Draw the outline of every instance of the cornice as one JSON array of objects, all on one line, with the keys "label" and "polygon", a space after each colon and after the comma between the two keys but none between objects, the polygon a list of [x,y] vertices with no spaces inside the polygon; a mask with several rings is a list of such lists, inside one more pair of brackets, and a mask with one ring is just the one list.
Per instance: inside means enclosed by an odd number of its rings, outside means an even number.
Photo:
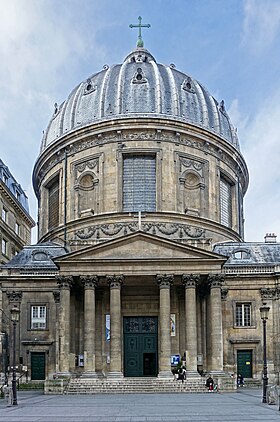
[{"label": "cornice", "polygon": [[8,199],[10,203],[25,220],[31,228],[35,226],[35,222],[30,215],[24,208],[20,203],[12,194],[3,182],[0,179],[0,193],[1,193]]}]

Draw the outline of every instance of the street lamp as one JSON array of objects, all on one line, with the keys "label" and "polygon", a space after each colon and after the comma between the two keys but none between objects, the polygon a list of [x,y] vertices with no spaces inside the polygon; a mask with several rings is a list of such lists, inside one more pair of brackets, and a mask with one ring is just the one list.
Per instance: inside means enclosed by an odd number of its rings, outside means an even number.
[{"label": "street lamp", "polygon": [[19,320],[19,314],[20,312],[18,308],[15,307],[11,309],[11,320],[13,324],[13,357],[12,378],[12,388],[13,398],[12,405],[17,405],[17,396],[16,375],[16,325]]},{"label": "street lamp", "polygon": [[261,320],[262,318],[263,324],[263,397],[262,401],[263,403],[267,403],[267,397],[266,397],[268,381],[267,370],[267,360],[266,339],[266,322],[268,318],[268,314],[270,309],[271,308],[265,305],[267,304],[262,304],[264,305],[260,307]]}]

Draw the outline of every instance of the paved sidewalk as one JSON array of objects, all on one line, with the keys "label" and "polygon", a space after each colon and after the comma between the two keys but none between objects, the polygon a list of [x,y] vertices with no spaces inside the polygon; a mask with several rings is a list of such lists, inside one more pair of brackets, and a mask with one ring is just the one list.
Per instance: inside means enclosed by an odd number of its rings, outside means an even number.
[{"label": "paved sidewalk", "polygon": [[19,392],[18,399],[18,406],[6,407],[4,400],[0,400],[0,422],[6,422],[98,422],[139,422],[210,421],[236,422],[240,420],[249,421],[280,421],[280,413],[275,405],[265,405],[261,403],[262,394],[260,390],[249,390],[245,389],[236,393],[213,394],[209,393],[193,394],[122,394],[58,396],[45,396],[39,393],[29,392]]}]

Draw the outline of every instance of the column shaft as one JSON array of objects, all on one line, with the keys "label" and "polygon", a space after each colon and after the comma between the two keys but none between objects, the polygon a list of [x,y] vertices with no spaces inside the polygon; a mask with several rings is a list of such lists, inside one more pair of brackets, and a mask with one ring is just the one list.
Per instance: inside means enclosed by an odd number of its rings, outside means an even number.
[{"label": "column shaft", "polygon": [[59,371],[66,374],[69,374],[69,365],[70,343],[70,288],[72,281],[72,277],[59,277],[58,284],[61,290],[60,305],[60,323],[59,321],[60,329],[60,342],[59,365]]},{"label": "column shaft", "polygon": [[223,276],[219,274],[209,275],[210,285],[210,301],[211,323],[211,362],[211,371],[216,372],[223,372],[223,343],[222,320],[221,291],[221,287],[223,280]]},{"label": "column shaft", "polygon": [[85,277],[81,277],[81,280],[84,285],[84,368],[85,372],[91,375],[91,376],[95,376],[95,289],[98,279],[96,276]]},{"label": "column shaft", "polygon": [[109,376],[114,377],[118,377],[123,376],[122,371],[122,355],[121,322],[121,286],[123,282],[124,276],[113,276],[107,276],[108,283],[110,287],[110,372]]},{"label": "column shaft", "polygon": [[199,275],[189,275],[183,274],[182,280],[185,286],[185,304],[186,326],[186,360],[187,376],[197,375],[197,325],[196,302],[196,286],[199,279]]},{"label": "column shaft", "polygon": [[171,377],[171,364],[170,360],[171,354],[171,344],[170,321],[170,287],[173,283],[174,277],[173,275],[157,275],[157,280],[160,289],[159,293],[160,297],[160,345],[159,368],[159,377]]}]

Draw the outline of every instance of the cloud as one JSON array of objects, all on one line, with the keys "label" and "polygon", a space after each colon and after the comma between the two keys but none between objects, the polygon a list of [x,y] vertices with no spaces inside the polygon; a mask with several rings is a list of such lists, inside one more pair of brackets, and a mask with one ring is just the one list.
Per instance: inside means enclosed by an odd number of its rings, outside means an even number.
[{"label": "cloud", "polygon": [[263,240],[261,239],[256,239],[256,232],[260,231],[260,226],[264,236],[265,232],[277,232],[280,236],[280,220],[279,216],[280,192],[279,188],[280,182],[279,166],[280,158],[280,107],[279,100],[280,90],[270,98],[264,101],[261,107],[253,118],[242,131],[243,147],[243,151],[249,168],[250,178],[250,187],[246,197],[246,204],[245,211],[249,218],[245,225],[247,236],[247,240]]},{"label": "cloud", "polygon": [[280,29],[280,4],[279,0],[244,0],[244,19],[243,24],[242,45],[250,49],[255,54],[259,55],[275,41]]}]

